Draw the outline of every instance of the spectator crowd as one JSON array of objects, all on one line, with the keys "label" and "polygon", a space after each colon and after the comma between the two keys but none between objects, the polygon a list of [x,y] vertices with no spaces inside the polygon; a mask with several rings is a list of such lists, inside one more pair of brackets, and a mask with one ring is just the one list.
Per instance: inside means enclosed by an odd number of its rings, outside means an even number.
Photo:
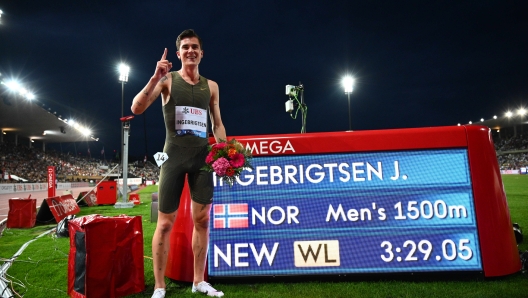
[{"label": "spectator crowd", "polygon": [[[44,152],[37,148],[3,142],[5,143],[0,143],[0,183],[33,182],[46,182],[47,178],[46,174],[48,166],[55,166],[56,174],[60,182],[65,182],[74,176],[81,180],[86,180],[90,177],[103,177],[112,169],[117,165],[117,163],[86,156],[75,156],[68,153],[64,154],[53,150],[47,150]],[[144,163],[141,161],[129,165],[129,178],[142,178],[145,180],[158,180],[159,172],[159,168],[148,161]],[[120,173],[121,169],[118,167],[114,173]],[[22,178],[20,180],[14,179],[16,177]]]},{"label": "spectator crowd", "polygon": [[[56,174],[60,182],[67,181],[71,177],[103,177],[118,164],[115,162],[93,158],[89,156],[75,156],[68,153],[64,154],[53,150],[48,150],[45,152],[37,148],[20,145],[5,143],[0,143],[0,183],[13,183],[18,181],[13,178],[14,176],[24,179],[17,182],[47,182],[46,174],[48,166],[55,166],[56,170]],[[516,170],[522,167],[528,167],[528,137],[521,135],[499,139],[495,140],[495,148],[498,154],[497,157],[499,166],[501,170]],[[137,161],[129,164],[129,178],[141,178],[144,180],[150,180],[157,181],[159,176],[159,168],[148,161]],[[122,170],[118,167],[114,173],[118,173]]]},{"label": "spectator crowd", "polygon": [[495,148],[498,154],[497,156],[500,169],[503,170],[517,170],[523,167],[528,167],[528,137],[521,135],[512,137],[495,141]]}]

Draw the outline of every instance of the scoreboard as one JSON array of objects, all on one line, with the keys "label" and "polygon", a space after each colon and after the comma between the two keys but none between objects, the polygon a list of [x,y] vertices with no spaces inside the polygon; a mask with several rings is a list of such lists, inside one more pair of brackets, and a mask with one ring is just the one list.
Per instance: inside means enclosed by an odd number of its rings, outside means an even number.
[{"label": "scoreboard", "polygon": [[210,219],[210,239],[208,255],[208,276],[212,278],[260,276],[465,271],[483,272],[485,276],[500,276],[514,273],[520,270],[520,263],[494,148],[489,129],[481,126],[457,126],[428,128],[234,137],[253,153],[253,169],[245,170],[232,188],[215,177],[215,193]]}]

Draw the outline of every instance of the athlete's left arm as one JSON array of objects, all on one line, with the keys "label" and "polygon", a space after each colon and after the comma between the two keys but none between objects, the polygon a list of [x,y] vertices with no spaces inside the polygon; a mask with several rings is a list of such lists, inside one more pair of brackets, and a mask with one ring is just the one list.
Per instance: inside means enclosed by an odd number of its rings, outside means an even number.
[{"label": "athlete's left arm", "polygon": [[212,131],[214,135],[216,142],[220,142],[222,140],[227,141],[226,132],[225,128],[222,122],[219,103],[219,88],[217,83],[211,80],[208,80],[208,83],[211,95],[209,106],[210,106],[210,116],[212,127]]}]

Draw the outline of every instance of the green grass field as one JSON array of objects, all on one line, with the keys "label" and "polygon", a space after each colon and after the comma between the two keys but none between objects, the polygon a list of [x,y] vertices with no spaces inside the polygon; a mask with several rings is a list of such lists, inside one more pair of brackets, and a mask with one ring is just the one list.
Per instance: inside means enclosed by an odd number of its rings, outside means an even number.
[{"label": "green grass field", "polygon": [[[373,276],[357,275],[346,277],[336,277],[326,278],[322,281],[306,280],[264,280],[221,282],[213,285],[226,293],[225,297],[441,297],[528,297],[528,273],[518,273],[513,275],[499,278],[485,278],[473,275],[467,276],[456,274],[418,275],[379,275]],[[11,281],[17,293],[25,297],[66,297],[69,238],[57,238],[51,233],[32,242],[16,260],[7,272],[6,278]],[[151,240],[155,227],[155,223],[150,223],[150,194],[155,191],[156,187],[148,187],[139,192],[143,203],[131,209],[116,209],[112,206],[82,208],[78,216],[93,214],[102,214],[106,216],[115,216],[125,212],[130,216],[141,215],[143,219],[145,254],[145,274],[146,292],[129,297],[150,297],[153,290],[153,283],[151,252]],[[512,175],[504,175],[503,180],[512,219],[528,232],[528,176]],[[55,224],[27,229],[6,229],[0,239],[0,257],[4,261],[14,255],[24,243],[49,230],[55,228]],[[192,294],[190,283],[168,282],[167,297],[195,297],[201,294]],[[528,235],[525,241],[518,248],[523,251],[528,250]]]}]

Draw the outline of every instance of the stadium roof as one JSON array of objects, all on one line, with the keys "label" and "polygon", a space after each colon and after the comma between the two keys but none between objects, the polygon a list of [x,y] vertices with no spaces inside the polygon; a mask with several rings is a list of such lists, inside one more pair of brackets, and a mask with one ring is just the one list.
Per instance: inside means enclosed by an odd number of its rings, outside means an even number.
[{"label": "stadium roof", "polygon": [[36,100],[28,100],[19,96],[9,96],[4,92],[0,97],[0,129],[2,134],[16,134],[20,137],[45,143],[77,142],[82,141],[97,141],[93,136],[86,136],[79,130],[70,125],[55,112]]}]

